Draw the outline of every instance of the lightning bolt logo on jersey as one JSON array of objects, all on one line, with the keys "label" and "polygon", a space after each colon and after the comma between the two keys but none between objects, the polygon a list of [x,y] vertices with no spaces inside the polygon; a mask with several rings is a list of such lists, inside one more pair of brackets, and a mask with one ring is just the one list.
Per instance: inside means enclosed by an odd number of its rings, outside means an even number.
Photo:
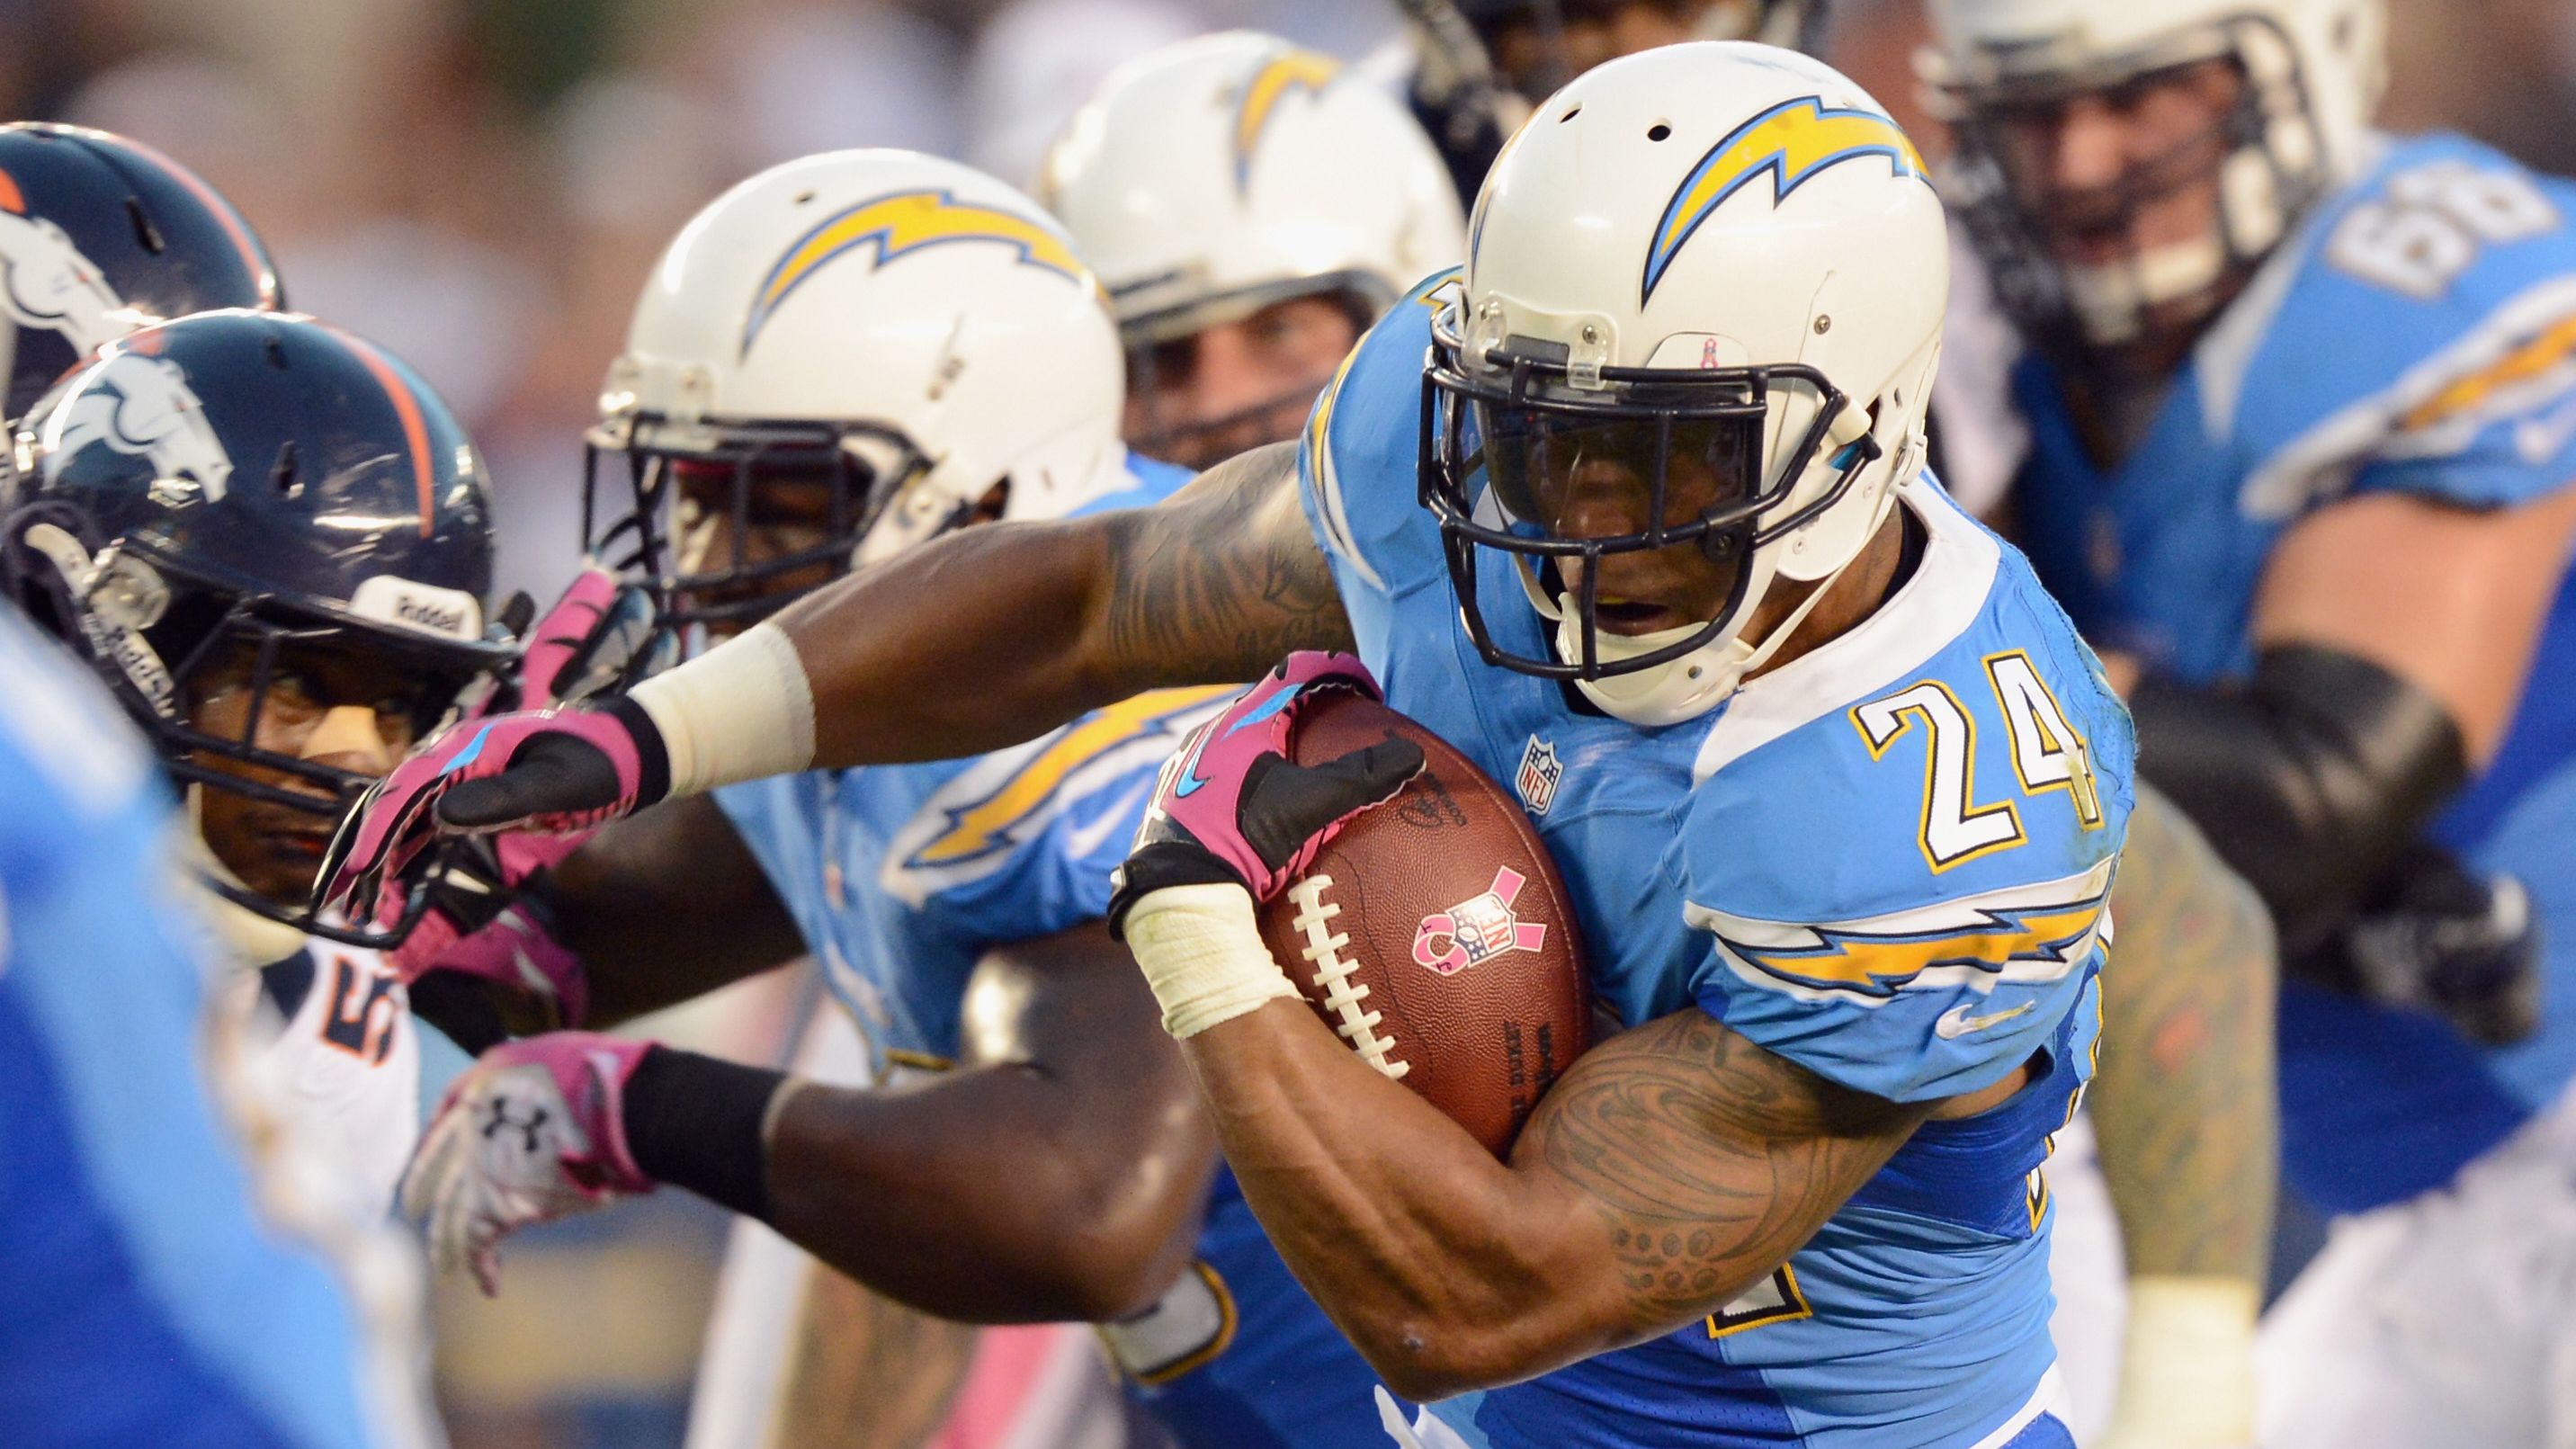
[{"label": "lightning bolt logo on jersey", "polygon": [[[1921,551],[1883,608],[1823,648],[1750,679],[1714,714],[1649,728],[1577,707],[1554,681],[1486,666],[1464,628],[1434,519],[1415,501],[1429,311],[1400,305],[1373,330],[1317,412],[1300,457],[1309,523],[1329,559],[1362,656],[1398,707],[1502,779],[1545,744],[1545,809],[1531,815],[1573,895],[1602,1001],[1632,1026],[1696,1006],[1757,1045],[1852,1090],[1909,1102],[1973,1092],[2031,1063],[2036,1079],[2001,1107],[1965,1121],[1927,1123],[1768,1281],[1698,1324],[1522,1383],[1433,1405],[1433,1414],[1476,1449],[1633,1449],[1640,1444],[1926,1449],[2068,1444],[2049,1404],[2046,1152],[2087,1076],[2109,921],[2104,907],[2125,830],[2134,749],[2125,713],[2021,558],[1961,512],[1927,475],[1895,490]],[[1660,259],[1687,242],[1692,217],[1732,188],[1769,173],[1781,196],[1823,167],[1883,157],[1910,171],[1886,124],[1790,105],[1745,128],[1699,167],[1658,230]],[[1479,603],[1504,650],[1544,657],[1546,627],[1508,569],[1478,575]]]},{"label": "lightning bolt logo on jersey", "polygon": [[[2562,491],[2576,471],[2576,183],[2535,174],[2485,146],[2439,134],[2388,144],[2347,188],[2318,207],[2208,332],[2125,463],[2107,470],[2091,462],[2049,367],[2027,359],[2015,375],[2015,399],[2032,426],[2032,455],[2018,483],[2017,510],[2048,583],[2089,635],[2189,684],[2241,679],[2253,668],[2255,599],[2276,548],[2312,512],[2349,498],[2391,493],[2473,513],[2527,504]],[[2428,1015],[2385,1010],[2290,979],[2282,983],[2280,1068],[2285,1172],[2305,1199],[2332,1212],[2363,1211],[2438,1187],[2563,1091],[2576,1065],[2576,835],[2567,806],[2576,774],[2576,592],[2560,590],[2500,753],[2435,821],[2430,834],[2482,872],[2512,872],[2528,886],[2545,945],[2547,1020],[2531,1041],[2484,1052]]]},{"label": "lightning bolt logo on jersey", "polygon": [[863,254],[872,268],[881,269],[932,246],[981,242],[1016,248],[1023,264],[1062,275],[1075,284],[1097,292],[1098,284],[1061,232],[1038,219],[1008,210],[959,201],[945,190],[918,190],[895,193],[852,205],[815,225],[780,256],[762,278],[743,330],[739,351],[746,357],[768,320],[815,273],[854,252]]},{"label": "lightning bolt logo on jersey", "polygon": [[894,840],[879,879],[884,890],[914,904],[1005,867],[1011,854],[1061,823],[1077,857],[1086,857],[1138,814],[1139,770],[1150,774],[1194,726],[1218,713],[1237,691],[1229,686],[1157,690],[1105,708],[1037,741],[981,758],[938,788]]},{"label": "lightning bolt logo on jersey", "polygon": [[[955,1058],[962,996],[978,959],[994,945],[1055,934],[1104,915],[1111,872],[1128,854],[1156,776],[1191,729],[1220,711],[1240,691],[1231,686],[1157,691],[1096,711],[1041,739],[980,758],[775,778],[727,788],[716,795],[824,968],[828,987],[860,1027],[879,1074],[891,1063]],[[1197,1264],[1153,1310],[1103,1335],[1132,1390],[1187,1449],[1346,1449],[1376,1436],[1375,1376],[1290,1275],[1221,1165],[1197,1246]],[[1191,475],[1170,466],[1131,459],[1134,487],[1098,500],[1084,512],[1147,505],[1177,490]]]},{"label": "lightning bolt logo on jersey", "polygon": [[1715,935],[1720,956],[1730,968],[1764,985],[1870,1005],[1887,1001],[1905,989],[1958,985],[1980,990],[2002,981],[2052,981],[2082,968],[2105,924],[2112,862],[2106,859],[2080,876],[1909,909],[1858,921],[1807,925],[1750,919],[1694,906],[1687,914],[1692,924]]}]

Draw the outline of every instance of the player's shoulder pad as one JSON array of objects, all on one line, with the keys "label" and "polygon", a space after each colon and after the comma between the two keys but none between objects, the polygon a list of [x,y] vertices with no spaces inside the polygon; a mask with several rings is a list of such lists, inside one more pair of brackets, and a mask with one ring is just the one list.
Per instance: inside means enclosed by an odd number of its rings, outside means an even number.
[{"label": "player's shoulder pad", "polygon": [[[1376,322],[1352,350],[1317,400],[1301,435],[1299,457],[1301,497],[1318,545],[1372,588],[1391,591],[1440,572],[1437,544],[1424,546],[1435,525],[1417,503],[1423,373],[1435,311],[1453,291],[1461,270],[1452,268],[1426,278]],[[1404,539],[1409,530],[1423,539]]]},{"label": "player's shoulder pad", "polygon": [[2519,504],[2576,474],[2576,184],[2537,173],[2483,145],[2453,135],[2387,142],[2361,176],[2318,208],[2204,338],[2195,362],[2208,435],[2253,461],[2238,503],[2249,517],[2285,519],[2356,488],[2415,492],[2476,508]]},{"label": "player's shoulder pad", "polygon": [[2092,658],[2017,553],[1936,497],[1919,512],[1935,524],[1923,565],[1874,624],[1749,686],[1709,738],[1683,828],[1688,919],[1713,948],[1694,990],[1701,1005],[1758,1043],[1856,1089],[1903,1101],[1950,1095],[1992,1083],[2047,1042],[2092,966],[2108,929],[2107,899],[2130,808],[2135,748],[2127,717]]}]

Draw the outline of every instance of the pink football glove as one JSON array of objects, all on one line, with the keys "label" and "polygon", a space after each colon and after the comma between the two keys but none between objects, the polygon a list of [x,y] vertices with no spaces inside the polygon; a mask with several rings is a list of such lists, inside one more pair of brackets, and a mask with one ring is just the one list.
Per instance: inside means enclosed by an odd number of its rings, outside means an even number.
[{"label": "pink football glove", "polygon": [[1379,699],[1377,684],[1356,657],[1310,651],[1293,654],[1215,718],[1191,733],[1162,771],[1132,853],[1119,871],[1109,917],[1115,927],[1130,904],[1152,890],[1175,885],[1237,881],[1261,902],[1278,895],[1353,815],[1392,796],[1424,766],[1421,749],[1409,740],[1394,738],[1311,768],[1291,763],[1289,749],[1298,714],[1326,691],[1346,690]]},{"label": "pink football glove", "polygon": [[656,1184],[633,1161],[623,1123],[623,1090],[652,1043],[567,1031],[504,1044],[487,1052],[450,1087],[414,1154],[404,1179],[402,1201],[405,1214],[427,1218],[433,1264],[442,1271],[468,1266],[486,1296],[498,1292],[500,1241],[515,1230],[600,1207],[620,1196],[650,1192]]},{"label": "pink football glove", "polygon": [[582,959],[556,941],[541,911],[522,902],[503,907],[482,926],[459,936],[455,917],[439,907],[427,912],[409,937],[387,959],[410,988],[414,1012],[470,1051],[489,1046],[508,1036],[577,1028],[588,1022],[588,987]]},{"label": "pink football glove", "polygon": [[[346,909],[352,901],[373,902],[381,885],[396,880],[442,828],[465,834],[520,829],[559,833],[584,830],[657,802],[668,790],[668,763],[659,735],[642,709],[621,697],[596,708],[545,710],[460,722],[434,736],[362,796],[335,836],[320,873],[317,898],[324,906]],[[461,786],[475,786],[469,797],[442,808],[446,796]]]},{"label": "pink football glove", "polygon": [[571,586],[520,640],[518,663],[518,706],[522,709],[546,709],[622,689],[667,661],[657,655],[657,639],[662,639],[650,592],[635,583],[618,583],[618,575],[592,564],[573,578]]},{"label": "pink football glove", "polygon": [[[519,1011],[510,1025],[524,1032],[583,1026],[588,995],[578,959],[553,940],[541,916],[511,906],[524,889],[579,848],[596,831],[590,828],[554,834],[514,833],[494,837],[466,860],[452,863],[432,888],[429,907],[389,959],[408,984],[440,970],[499,983],[537,1008],[534,1014]],[[649,671],[658,627],[648,595],[594,565],[581,572],[549,612],[526,633],[516,692],[523,708],[550,708]],[[499,1028],[490,996],[478,990],[449,990],[464,983],[443,983],[421,992],[433,1020],[471,1049],[490,1044]],[[378,889],[377,924],[388,929],[402,917],[410,890],[396,871]],[[438,1010],[441,1000],[452,1001],[452,1015]],[[459,722],[480,722],[479,709]]]}]

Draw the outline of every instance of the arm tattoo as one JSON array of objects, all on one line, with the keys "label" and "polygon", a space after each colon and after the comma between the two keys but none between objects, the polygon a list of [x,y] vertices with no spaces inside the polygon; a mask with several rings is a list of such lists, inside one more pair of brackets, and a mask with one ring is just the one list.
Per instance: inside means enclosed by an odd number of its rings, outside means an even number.
[{"label": "arm tattoo", "polygon": [[2270,1231],[2277,1160],[2272,1013],[2276,963],[2269,917],[2249,887],[2231,873],[2174,805],[2141,787],[2112,904],[2117,931],[2105,977],[2105,1035],[2098,1077],[2087,1097],[2132,1274],[2222,1275],[2262,1283]]},{"label": "arm tattoo", "polygon": [[1537,1160],[1587,1195],[1621,1269],[1632,1328],[1641,1333],[1659,1333],[1716,1310],[1784,1262],[1906,1139],[1931,1107],[1897,1104],[1844,1089],[1763,1050],[1694,1007],[1632,1030],[1585,1055],[1540,1106],[1514,1157]]},{"label": "arm tattoo", "polygon": [[1332,575],[1299,510],[1295,444],[1276,444],[1245,454],[1212,469],[1166,505],[1134,514],[1119,531],[1105,620],[1111,657],[1139,662],[1160,683],[1250,680],[1292,651],[1354,648]]}]

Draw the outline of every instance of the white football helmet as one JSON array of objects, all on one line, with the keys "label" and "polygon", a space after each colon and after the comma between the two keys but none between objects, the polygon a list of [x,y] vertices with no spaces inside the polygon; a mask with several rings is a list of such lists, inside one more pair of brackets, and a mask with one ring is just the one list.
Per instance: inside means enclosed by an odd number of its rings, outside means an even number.
[{"label": "white football helmet", "polygon": [[[898,150],[849,150],[789,161],[742,182],[705,208],[672,240],[639,298],[625,351],[608,369],[592,449],[584,541],[614,566],[653,573],[680,623],[752,620],[788,601],[780,580],[874,561],[962,523],[998,502],[1000,518],[1055,518],[1125,484],[1125,452],[1118,438],[1124,364],[1101,288],[1057,223],[1017,190],[958,163]],[[806,479],[822,489],[806,519],[827,524],[821,545],[752,564],[741,557],[756,480]],[[725,565],[676,555],[671,542],[675,479],[714,470],[731,479],[736,556]],[[621,474],[602,480],[605,459],[625,460]]]},{"label": "white football helmet", "polygon": [[[1437,317],[1426,388],[1432,419],[1423,490],[1446,536],[1452,577],[1472,636],[1489,663],[1572,682],[1607,713],[1644,725],[1673,724],[1715,708],[1787,638],[1824,587],[1756,642],[1742,636],[1777,581],[1829,583],[1856,557],[1889,513],[1891,483],[1920,469],[1948,284],[1946,222],[1914,146],[1862,88],[1817,60],[1757,43],[1702,42],[1656,49],[1601,65],[1541,104],[1495,166],[1476,205],[1468,267]],[[1685,545],[1732,569],[1712,618],[1636,636],[1602,628],[1598,587],[1603,559]],[[1613,537],[1557,526],[1577,466],[1603,454],[1621,459],[1654,489],[1646,527]],[[1553,632],[1545,658],[1500,645],[1476,590],[1481,558],[1508,560]],[[1558,571],[1564,560],[1582,560],[1580,588]],[[1677,476],[1708,500],[1667,494]]]},{"label": "white football helmet", "polygon": [[[2359,168],[2385,77],[2385,19],[2381,0],[1931,0],[1934,42],[1919,59],[1932,101],[1958,131],[1960,154],[1953,192],[1996,276],[1998,295],[2037,341],[2079,352],[2132,347],[2167,325],[2196,331],[2314,204]],[[2058,239],[2075,227],[2114,223],[2180,188],[2211,184],[2211,167],[2146,162],[2112,187],[2078,195],[2007,174],[2002,129],[2014,117],[2054,107],[2073,97],[2117,91],[2155,73],[2219,58],[2232,59],[2243,77],[2242,93],[2214,147],[2189,142],[2183,152],[2213,151],[2221,221],[2217,233],[2101,264],[2061,260]]]},{"label": "white football helmet", "polygon": [[[1270,36],[1241,31],[1202,37],[1150,53],[1115,72],[1056,143],[1043,174],[1039,195],[1060,215],[1110,292],[1133,366],[1159,344],[1242,318],[1290,297],[1324,294],[1344,298],[1361,329],[1420,279],[1462,259],[1464,220],[1439,154],[1398,101],[1336,61]],[[1164,453],[1166,438],[1131,439],[1148,453]],[[1291,433],[1312,389],[1292,399]],[[1195,425],[1192,431],[1230,429],[1230,418]]]}]

